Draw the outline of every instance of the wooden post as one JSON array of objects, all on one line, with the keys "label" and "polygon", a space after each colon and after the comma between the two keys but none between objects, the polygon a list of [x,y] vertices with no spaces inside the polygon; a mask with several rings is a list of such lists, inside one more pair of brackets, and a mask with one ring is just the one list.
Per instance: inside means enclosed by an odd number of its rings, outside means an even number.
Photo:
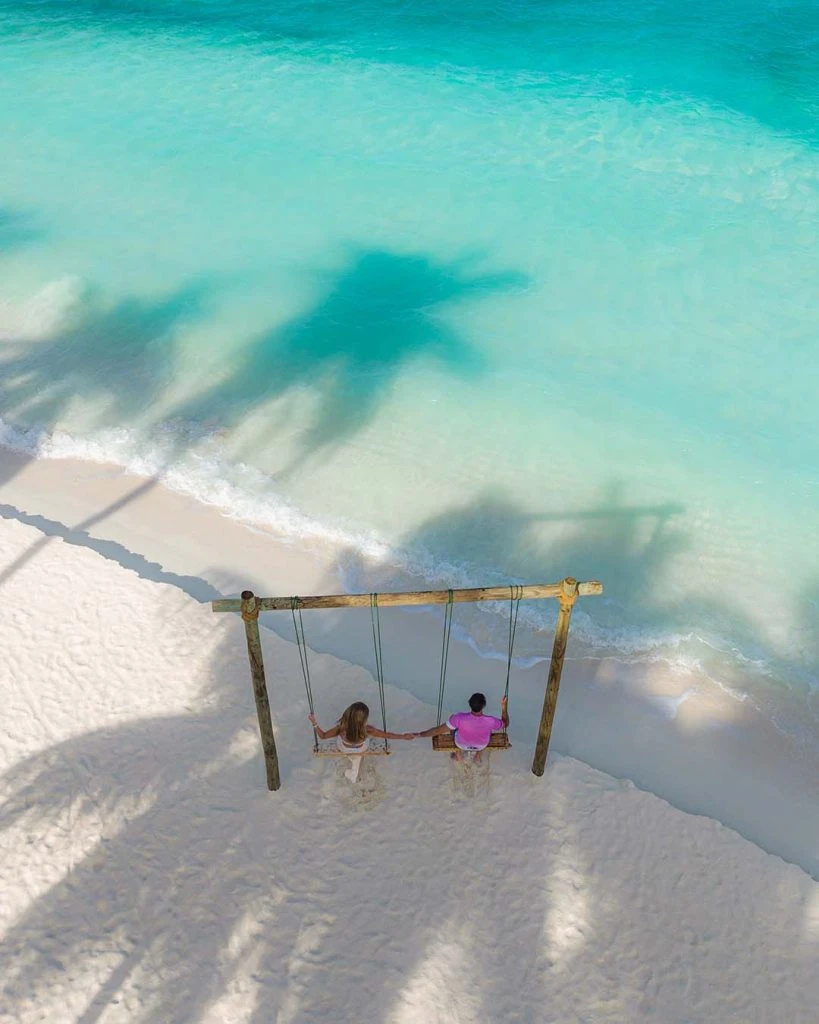
[{"label": "wooden post", "polygon": [[278,760],[265,677],[258,622],[260,602],[251,591],[243,591],[241,597],[241,615],[245,625],[248,654],[265,763],[268,789],[274,792],[281,787]]},{"label": "wooden post", "polygon": [[578,595],[578,584],[575,579],[568,577],[561,582],[560,607],[555,632],[552,654],[532,770],[536,776],[542,776],[544,773],[556,707],[572,611]]}]

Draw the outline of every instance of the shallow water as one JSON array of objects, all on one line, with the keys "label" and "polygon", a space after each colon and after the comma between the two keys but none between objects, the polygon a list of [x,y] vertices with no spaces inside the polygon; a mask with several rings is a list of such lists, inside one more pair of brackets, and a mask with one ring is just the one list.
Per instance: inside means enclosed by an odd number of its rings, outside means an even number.
[{"label": "shallow water", "polygon": [[[814,4],[536,3],[166,3],[0,3],[0,138],[4,139],[0,175],[0,408],[7,443],[119,461],[294,535],[323,536],[342,546],[346,585],[385,587],[421,577],[444,582],[600,578],[607,596],[578,611],[577,641],[591,648],[698,664],[741,691],[751,669],[801,687],[819,678],[819,425],[815,402],[819,383],[819,11]],[[502,646],[503,623],[478,613],[463,623],[488,650]]]}]

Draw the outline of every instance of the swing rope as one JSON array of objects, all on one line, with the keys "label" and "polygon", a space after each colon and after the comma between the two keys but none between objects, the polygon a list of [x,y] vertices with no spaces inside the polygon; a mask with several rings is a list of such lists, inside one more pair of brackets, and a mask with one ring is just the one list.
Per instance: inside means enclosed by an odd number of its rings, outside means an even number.
[{"label": "swing rope", "polygon": [[[387,731],[385,684],[378,593],[370,593],[371,619],[377,681],[383,732]],[[307,647],[300,598],[291,597],[291,611],[310,715],[315,714]],[[450,588],[445,608],[438,695],[437,726],[442,722],[446,680],[454,609],[453,592]],[[519,585],[510,585],[510,610],[508,632],[508,652],[504,696],[508,701],[511,671],[520,604],[523,596],[523,588]],[[314,726],[314,752],[319,750],[318,734]],[[389,753],[389,742],[385,737],[385,751]],[[502,734],[507,735],[505,726]]]},{"label": "swing rope", "polygon": [[[371,617],[375,658],[376,673],[381,711],[383,732],[387,733],[385,691],[382,643],[381,639],[380,618],[377,593],[371,593],[370,598]],[[389,740],[385,737],[385,752],[389,754]]]},{"label": "swing rope", "polygon": [[[449,589],[447,603],[445,608],[439,683],[437,718],[437,726],[441,725],[443,714],[443,708],[454,605],[453,600],[453,592]],[[505,683],[503,696],[508,701],[513,656],[520,604],[523,596],[523,587],[519,585],[510,585],[510,609],[508,631],[508,647]],[[506,735],[506,726],[502,733]]]},{"label": "swing rope", "polygon": [[445,607],[440,671],[439,680],[439,688],[437,714],[437,725],[441,726],[442,718],[448,658],[452,625],[452,619],[454,607],[453,600],[453,591],[449,588],[447,603]]},{"label": "swing rope", "polygon": [[[299,597],[291,597],[291,610],[299,655],[307,697],[310,714],[315,715],[311,681],[302,614]],[[314,745],[314,752],[319,750],[318,734],[315,727],[313,727]]]},{"label": "swing rope", "polygon": [[[510,585],[510,607],[508,641],[508,652],[507,667],[504,693],[504,697],[508,702],[511,670],[519,610],[520,602],[523,595],[523,588],[519,585]],[[505,725],[503,731],[504,736],[508,733]]]}]

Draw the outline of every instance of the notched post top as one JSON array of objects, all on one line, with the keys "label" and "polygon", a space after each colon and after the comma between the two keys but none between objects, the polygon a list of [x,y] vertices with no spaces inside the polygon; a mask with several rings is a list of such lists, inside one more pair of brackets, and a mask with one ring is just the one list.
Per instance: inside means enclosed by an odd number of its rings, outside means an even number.
[{"label": "notched post top", "polygon": [[250,590],[242,592],[241,599],[241,606],[240,610],[242,619],[246,622],[254,621],[258,620],[261,602]]},{"label": "notched post top", "polygon": [[560,586],[559,603],[563,609],[571,608],[575,603],[579,595],[579,584],[573,577],[566,577],[561,581]]}]

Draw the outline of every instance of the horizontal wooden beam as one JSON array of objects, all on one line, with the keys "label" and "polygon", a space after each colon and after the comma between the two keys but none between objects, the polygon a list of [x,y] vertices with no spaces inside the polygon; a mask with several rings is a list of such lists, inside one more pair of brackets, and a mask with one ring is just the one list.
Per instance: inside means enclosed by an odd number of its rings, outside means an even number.
[{"label": "horizontal wooden beam", "polygon": [[[512,598],[531,599],[560,598],[562,591],[562,581],[558,583],[447,590],[438,590],[413,592],[377,593],[378,608],[417,605],[446,604],[450,599],[454,602],[508,601]],[[272,597],[256,598],[258,611],[274,611],[291,610],[295,599],[297,609],[309,610],[343,608],[365,608],[371,606],[371,594],[290,597]],[[211,602],[213,612],[241,612],[243,602],[239,599],[219,599]],[[594,580],[577,584],[577,596],[595,596],[603,593],[603,584]]]}]

